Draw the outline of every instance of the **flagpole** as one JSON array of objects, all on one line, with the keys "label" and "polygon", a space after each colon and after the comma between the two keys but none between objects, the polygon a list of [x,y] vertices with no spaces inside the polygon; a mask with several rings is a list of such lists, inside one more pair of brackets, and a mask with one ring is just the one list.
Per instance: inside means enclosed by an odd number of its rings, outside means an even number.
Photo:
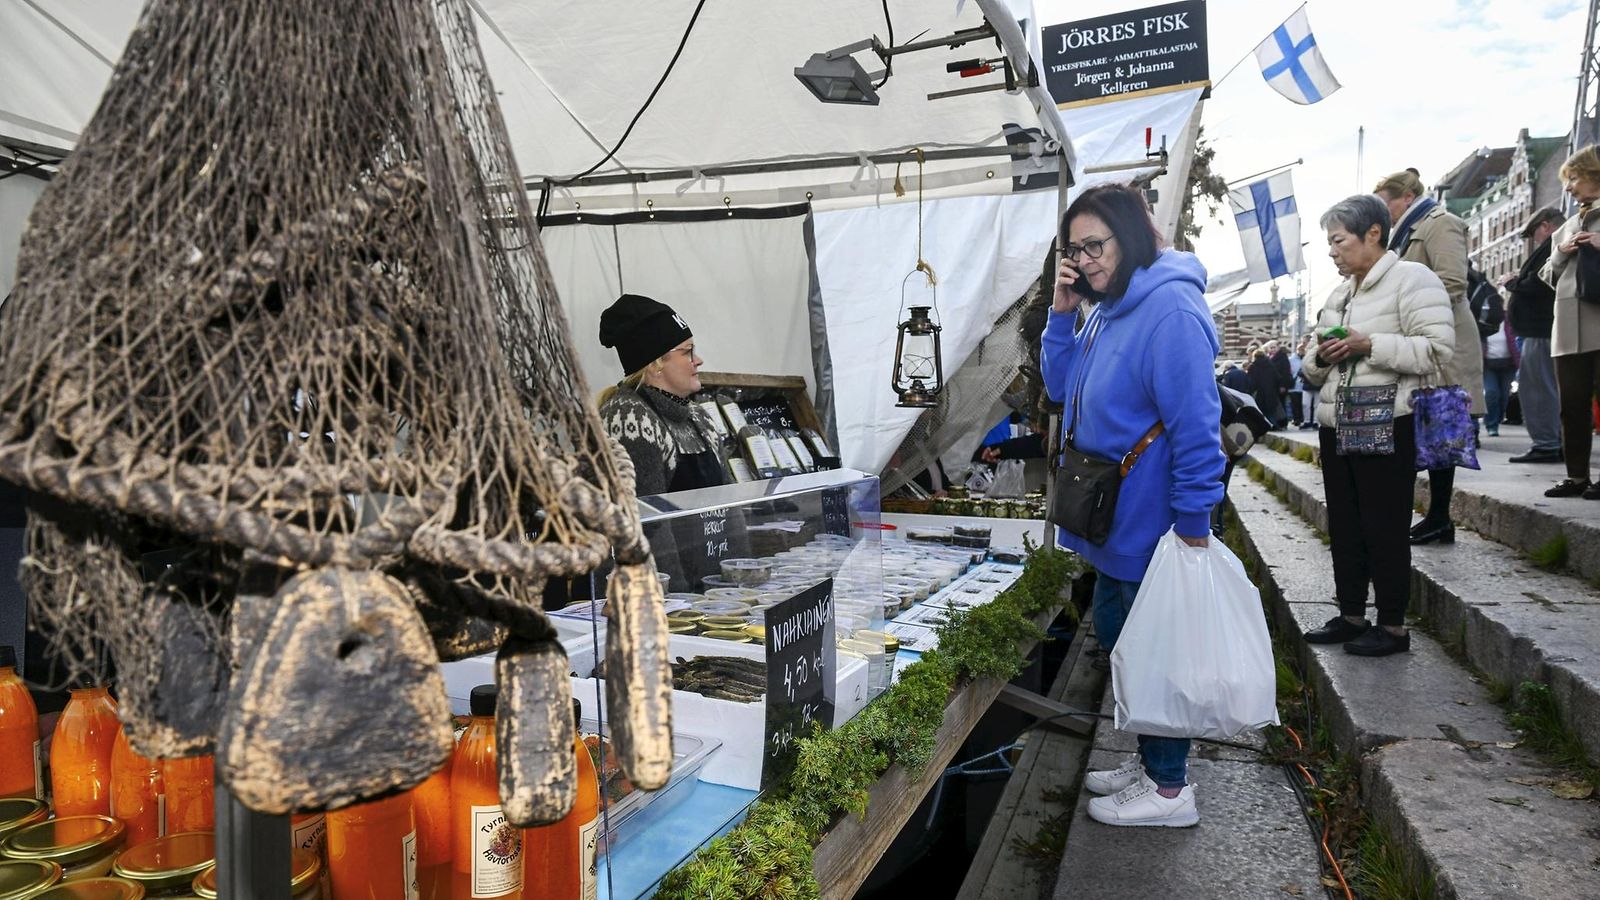
[{"label": "flagpole", "polygon": [[1288,169],[1294,166],[1303,164],[1303,158],[1299,158],[1294,161],[1267,169],[1257,173],[1227,182],[1226,185],[1231,188],[1234,185],[1250,181],[1264,175],[1275,174],[1283,170]]},{"label": "flagpole", "polygon": [[[1214,93],[1227,78],[1246,60],[1254,56],[1256,48],[1262,43],[1258,41],[1258,44],[1254,46],[1230,68],[1222,77],[1211,84],[1211,89]],[[1307,5],[1304,1],[1298,7],[1280,22],[1280,26]],[[1269,38],[1272,32],[1269,32]]]},{"label": "flagpole", "polygon": [[1364,126],[1358,126],[1358,146],[1357,169],[1356,173],[1357,177],[1357,184],[1356,189],[1359,193],[1365,189],[1361,186],[1365,183],[1364,172]]}]

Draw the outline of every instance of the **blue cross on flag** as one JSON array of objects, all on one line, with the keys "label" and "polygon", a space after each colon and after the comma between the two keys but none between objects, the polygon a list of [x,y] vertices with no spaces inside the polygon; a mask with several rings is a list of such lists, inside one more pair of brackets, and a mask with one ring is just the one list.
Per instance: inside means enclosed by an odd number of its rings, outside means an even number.
[{"label": "blue cross on flag", "polygon": [[1270,87],[1297,104],[1308,105],[1320,101],[1341,87],[1324,61],[1310,29],[1305,9],[1303,5],[1255,48],[1255,54],[1265,79]]},{"label": "blue cross on flag", "polygon": [[1229,201],[1234,211],[1251,284],[1266,281],[1305,269],[1300,238],[1300,225],[1290,172],[1286,171],[1229,191]]}]

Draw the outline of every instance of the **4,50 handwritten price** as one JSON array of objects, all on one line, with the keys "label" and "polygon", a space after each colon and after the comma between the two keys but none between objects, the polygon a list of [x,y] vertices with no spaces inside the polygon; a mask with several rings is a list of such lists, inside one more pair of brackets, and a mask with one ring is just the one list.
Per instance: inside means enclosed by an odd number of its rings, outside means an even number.
[{"label": "4,50 handwritten price", "polygon": [[823,652],[818,650],[811,654],[802,655],[792,661],[785,664],[784,675],[784,686],[788,701],[793,702],[798,694],[802,693],[807,683],[822,676],[825,666]]},{"label": "4,50 handwritten price", "polygon": [[774,755],[782,753],[795,739],[808,733],[820,706],[812,703],[804,703],[799,706],[799,721],[786,724],[782,727],[771,732],[769,738],[771,745],[770,752]]}]

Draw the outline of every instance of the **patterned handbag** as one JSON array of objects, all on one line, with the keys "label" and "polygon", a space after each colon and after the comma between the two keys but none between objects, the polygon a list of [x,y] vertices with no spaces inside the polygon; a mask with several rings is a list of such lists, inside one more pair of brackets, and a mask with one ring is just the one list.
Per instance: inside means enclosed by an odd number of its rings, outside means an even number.
[{"label": "patterned handbag", "polygon": [[1476,470],[1480,468],[1476,455],[1477,443],[1476,424],[1470,415],[1471,397],[1465,389],[1458,385],[1416,388],[1411,395],[1411,404],[1414,421],[1417,453],[1416,466],[1417,470],[1432,470],[1459,466]]},{"label": "patterned handbag", "polygon": [[1394,402],[1398,392],[1398,384],[1349,386],[1347,373],[1346,383],[1339,388],[1337,397],[1335,434],[1337,455],[1388,455],[1394,453]]}]

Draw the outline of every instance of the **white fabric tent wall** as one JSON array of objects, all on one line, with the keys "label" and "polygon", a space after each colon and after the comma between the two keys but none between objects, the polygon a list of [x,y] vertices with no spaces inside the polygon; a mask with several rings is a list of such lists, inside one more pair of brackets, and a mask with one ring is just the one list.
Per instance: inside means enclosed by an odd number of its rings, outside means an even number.
[{"label": "white fabric tent wall", "polygon": [[15,281],[17,256],[20,239],[34,204],[48,182],[26,175],[14,175],[0,180],[0,298],[9,293]]},{"label": "white fabric tent wall", "polygon": [[696,347],[710,371],[804,376],[810,389],[814,384],[807,306],[812,266],[805,245],[805,215],[766,219],[727,218],[693,222],[640,222],[612,225],[588,216],[583,224],[561,224],[541,229],[541,237],[571,329],[573,346],[592,392],[619,380],[623,374],[615,351],[601,347],[598,338],[600,314],[623,292],[639,293],[666,303],[682,315],[694,332]]},{"label": "white fabric tent wall", "polygon": [[[816,215],[817,267],[826,314],[830,354],[833,360],[840,453],[847,466],[875,473],[883,468],[921,411],[896,407],[890,381],[903,280],[917,260],[917,204],[903,203],[858,209],[822,212]],[[1053,190],[1004,196],[950,198],[923,205],[922,254],[939,276],[937,297],[944,328],[942,337],[944,371],[954,373],[990,329],[995,319],[1020,297],[1037,275],[1055,231],[1057,196]],[[920,273],[908,286],[908,301],[927,297]]]}]

